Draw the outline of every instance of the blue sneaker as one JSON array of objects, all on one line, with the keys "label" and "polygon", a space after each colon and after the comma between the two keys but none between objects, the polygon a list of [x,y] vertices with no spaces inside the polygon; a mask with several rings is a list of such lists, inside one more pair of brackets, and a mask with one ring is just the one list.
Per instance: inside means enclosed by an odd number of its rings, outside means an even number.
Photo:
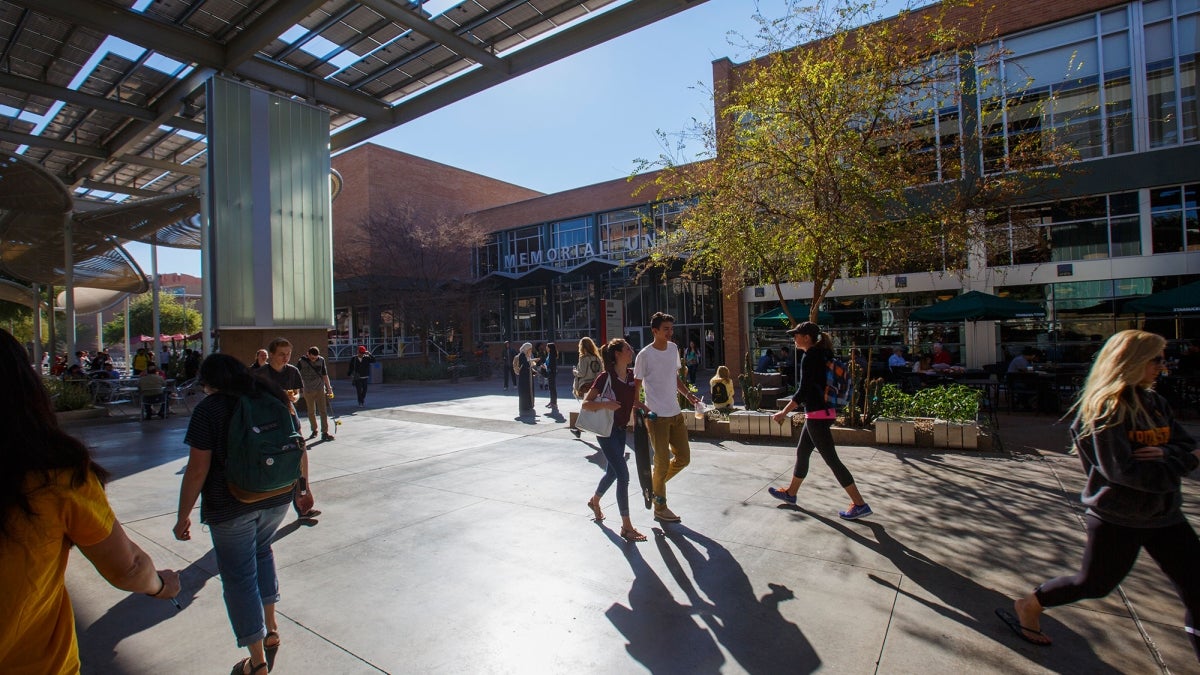
[{"label": "blue sneaker", "polygon": [[847,511],[839,511],[839,516],[844,519],[851,520],[858,519],[863,517],[872,515],[873,513],[869,505],[865,504],[859,505],[854,505]]},{"label": "blue sneaker", "polygon": [[785,490],[769,487],[768,492],[771,496],[784,502],[791,504],[796,504],[797,500],[796,496],[790,494]]}]

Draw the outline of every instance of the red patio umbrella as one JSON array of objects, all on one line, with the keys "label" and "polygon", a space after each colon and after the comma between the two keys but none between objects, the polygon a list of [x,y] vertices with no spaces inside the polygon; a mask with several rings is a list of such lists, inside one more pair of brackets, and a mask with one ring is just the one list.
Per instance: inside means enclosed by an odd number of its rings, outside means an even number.
[{"label": "red patio umbrella", "polygon": [[152,336],[140,335],[135,339],[136,342],[145,343],[154,341],[154,338]]}]

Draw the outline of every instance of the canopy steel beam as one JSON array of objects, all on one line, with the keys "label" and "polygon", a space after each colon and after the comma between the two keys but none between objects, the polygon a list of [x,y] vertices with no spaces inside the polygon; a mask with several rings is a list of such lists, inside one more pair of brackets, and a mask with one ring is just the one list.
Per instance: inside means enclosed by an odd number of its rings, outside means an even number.
[{"label": "canopy steel beam", "polygon": [[[66,88],[27,78],[0,72],[0,87],[33,95],[92,108],[145,121],[153,121],[157,118],[153,111],[131,104]],[[178,117],[174,117],[166,123],[170,126],[196,133],[205,133],[206,125],[196,121]]]},{"label": "canopy steel beam", "polygon": [[476,45],[469,42],[452,31],[445,29],[407,9],[394,5],[388,0],[358,0],[361,4],[373,10],[386,18],[446,47],[460,56],[470,59],[497,73],[508,75],[511,71],[511,65],[504,59]]},{"label": "canopy steel beam", "polygon": [[159,197],[164,194],[160,191],[154,191],[112,183],[103,182],[91,180],[85,180],[80,183],[79,187],[87,189],[128,195],[142,197]]},{"label": "canopy steel beam", "polygon": [[392,107],[388,120],[380,122],[366,120],[345,128],[331,137],[331,150],[335,152],[365,141],[383,132],[516,77],[706,2],[708,0],[636,0],[565,29],[549,38],[517,50],[504,59],[511,64],[511,71],[506,75],[487,69],[475,69]]},{"label": "canopy steel beam", "polygon": [[59,0],[49,3],[38,0],[10,0],[15,4],[26,7],[44,15],[55,17],[72,24],[79,24],[184,62],[198,64],[215,72],[226,72],[280,90],[311,98],[316,102],[372,120],[386,119],[387,107],[369,96],[338,86],[327,81],[258,56],[253,56],[241,63],[227,62],[225,47],[198,34],[129,10],[85,0]]},{"label": "canopy steel beam", "polygon": [[224,62],[228,64],[236,64],[247,60],[290,28],[320,8],[327,0],[281,0],[232,39],[225,47]]},{"label": "canopy steel beam", "polygon": [[200,176],[202,172],[202,168],[188,165],[131,154],[126,154],[113,158],[117,161],[142,166],[195,176]]},{"label": "canopy steel beam", "polygon": [[0,130],[0,141],[10,142],[20,145],[48,148],[52,150],[73,154],[84,157],[100,159],[107,159],[108,155],[102,147],[75,143],[46,137],[20,133],[6,130]]}]

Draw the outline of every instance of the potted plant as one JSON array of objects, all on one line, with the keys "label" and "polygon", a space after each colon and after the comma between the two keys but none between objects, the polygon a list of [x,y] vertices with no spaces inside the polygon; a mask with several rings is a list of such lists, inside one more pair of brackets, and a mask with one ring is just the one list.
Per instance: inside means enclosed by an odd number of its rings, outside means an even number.
[{"label": "potted plant", "polygon": [[876,442],[881,443],[908,445],[915,444],[915,425],[909,414],[912,409],[912,396],[904,392],[894,384],[884,384],[879,390],[873,407],[876,414],[875,425]]},{"label": "potted plant", "polygon": [[746,410],[757,410],[761,401],[761,388],[754,383],[753,375],[754,363],[750,352],[746,352],[742,371],[739,375],[738,378],[742,388],[743,399]]}]

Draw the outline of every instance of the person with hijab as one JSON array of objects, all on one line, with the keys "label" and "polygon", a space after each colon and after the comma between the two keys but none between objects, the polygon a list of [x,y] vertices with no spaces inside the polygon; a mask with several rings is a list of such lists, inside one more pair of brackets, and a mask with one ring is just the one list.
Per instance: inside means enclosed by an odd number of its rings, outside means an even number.
[{"label": "person with hijab", "polygon": [[519,397],[519,414],[523,416],[535,413],[534,408],[535,370],[537,366],[537,361],[533,355],[533,344],[526,342],[521,345],[518,355],[517,385]]}]

